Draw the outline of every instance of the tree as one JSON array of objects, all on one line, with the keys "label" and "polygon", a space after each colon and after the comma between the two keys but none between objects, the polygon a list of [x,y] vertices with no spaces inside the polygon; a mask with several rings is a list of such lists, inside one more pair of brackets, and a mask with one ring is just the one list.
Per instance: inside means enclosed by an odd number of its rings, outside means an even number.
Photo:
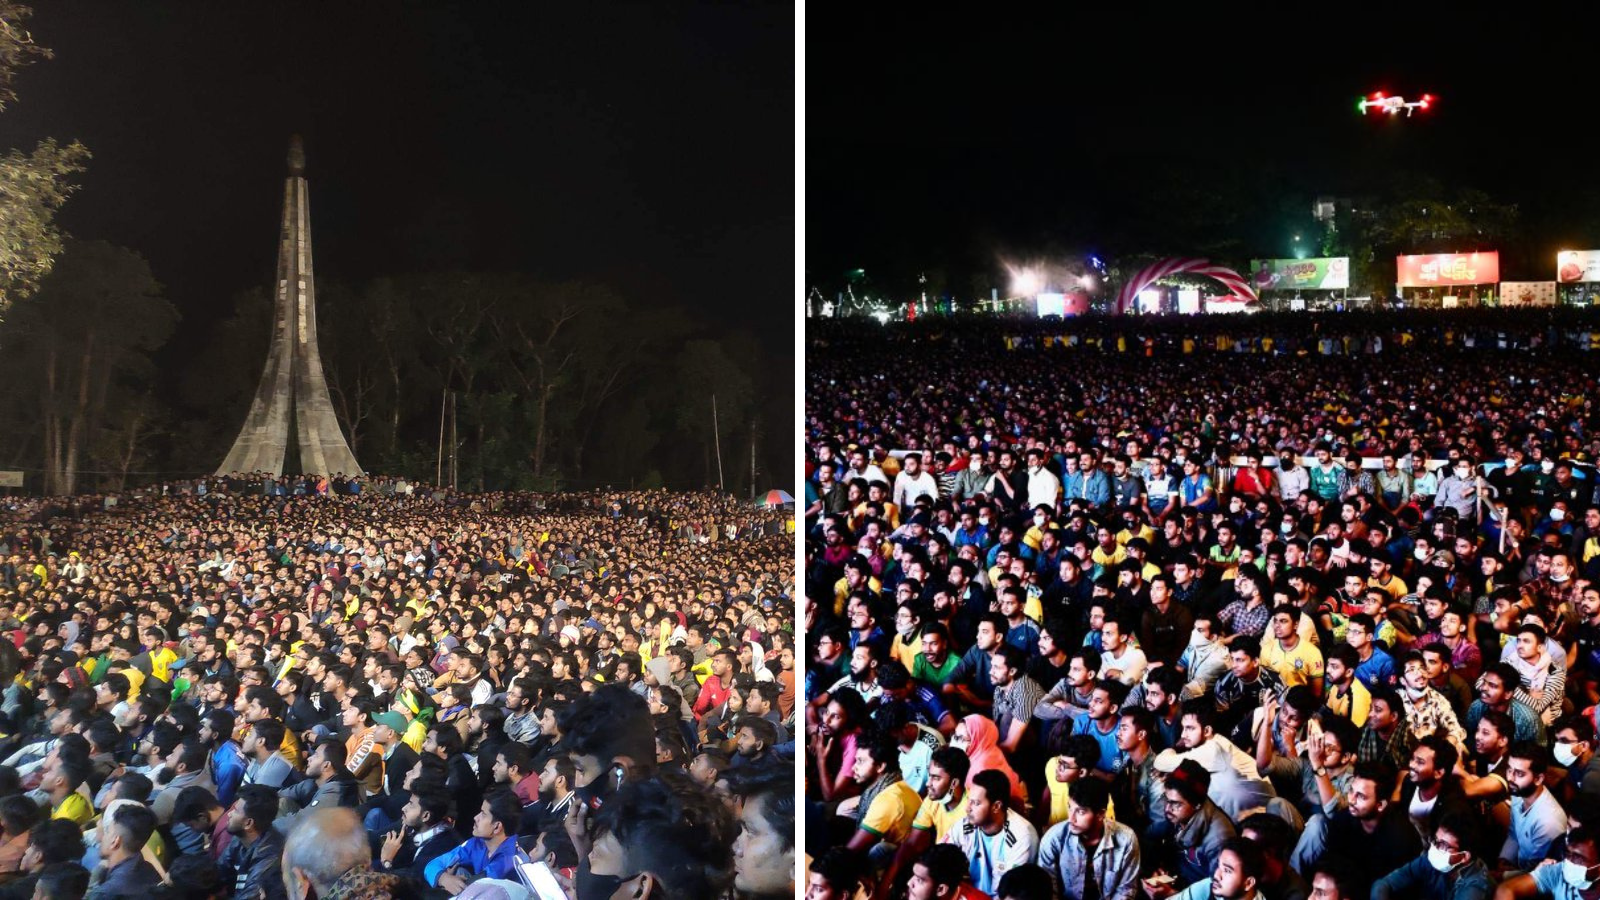
[{"label": "tree", "polygon": [[[34,292],[62,249],[62,236],[55,222],[55,215],[76,187],[66,180],[82,170],[90,155],[83,145],[75,141],[63,147],[51,138],[41,141],[30,154],[15,149],[0,157],[0,317],[18,300]],[[36,60],[52,56],[49,50],[36,44],[24,25],[32,10],[9,0],[0,0],[0,110],[16,99],[13,84],[17,71]]]},{"label": "tree", "polygon": [[1396,281],[1395,258],[1400,255],[1499,249],[1517,237],[1518,206],[1498,203],[1482,191],[1468,188],[1448,191],[1437,182],[1416,178],[1386,198],[1360,201],[1339,229],[1344,253],[1352,258],[1352,293],[1375,295],[1387,293]]},{"label": "tree", "polygon": [[32,407],[21,421],[36,423],[30,442],[42,459],[47,493],[71,494],[78,489],[80,470],[87,459],[98,464],[120,460],[120,481],[139,454],[155,412],[126,409],[146,402],[155,373],[150,355],[169,337],[178,318],[143,258],[132,251],[103,242],[68,242],[59,262],[33,295],[17,303],[1,337],[5,380]]}]

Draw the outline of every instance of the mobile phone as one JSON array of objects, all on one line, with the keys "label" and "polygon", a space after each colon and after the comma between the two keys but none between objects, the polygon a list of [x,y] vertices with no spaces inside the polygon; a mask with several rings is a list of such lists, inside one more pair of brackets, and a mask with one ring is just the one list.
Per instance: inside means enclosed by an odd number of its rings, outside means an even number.
[{"label": "mobile phone", "polygon": [[517,863],[517,868],[520,879],[534,894],[540,900],[569,900],[547,864],[543,862],[531,862]]}]

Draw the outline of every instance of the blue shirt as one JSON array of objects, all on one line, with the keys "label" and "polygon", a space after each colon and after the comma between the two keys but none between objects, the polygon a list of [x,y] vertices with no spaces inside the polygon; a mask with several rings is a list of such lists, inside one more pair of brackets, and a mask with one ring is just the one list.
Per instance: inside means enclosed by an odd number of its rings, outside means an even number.
[{"label": "blue shirt", "polygon": [[517,850],[515,837],[509,837],[502,841],[491,857],[484,839],[473,837],[428,863],[424,870],[424,878],[429,886],[437,887],[440,874],[454,866],[461,866],[477,877],[514,879]]},{"label": "blue shirt", "polygon": [[1371,658],[1358,664],[1353,675],[1371,690],[1381,685],[1385,686],[1392,685],[1395,679],[1395,672],[1392,658],[1381,647],[1373,646]]},{"label": "blue shirt", "polygon": [[1090,736],[1100,745],[1101,753],[1100,758],[1095,767],[1100,772],[1115,773],[1121,750],[1116,745],[1116,730],[1114,726],[1109,733],[1102,733],[1086,711],[1074,718],[1072,735],[1086,734]]},{"label": "blue shirt", "polygon": [[914,685],[907,700],[913,714],[913,721],[937,729],[945,717],[952,715],[943,703],[939,693],[924,685]]},{"label": "blue shirt", "polygon": [[1215,494],[1202,504],[1198,502],[1212,486],[1211,478],[1203,472],[1198,472],[1195,476],[1183,478],[1180,484],[1181,495],[1185,505],[1195,506],[1200,511],[1207,512],[1215,509]]},{"label": "blue shirt", "polygon": [[1004,639],[1005,643],[1017,648],[1030,656],[1037,655],[1040,632],[1040,628],[1032,620],[1024,618],[1022,624],[1008,629]]}]

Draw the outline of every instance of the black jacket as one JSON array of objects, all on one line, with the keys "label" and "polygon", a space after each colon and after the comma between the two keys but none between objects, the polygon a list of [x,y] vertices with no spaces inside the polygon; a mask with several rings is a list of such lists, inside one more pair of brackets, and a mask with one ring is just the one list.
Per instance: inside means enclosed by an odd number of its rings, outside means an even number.
[{"label": "black jacket", "polygon": [[286,889],[282,876],[280,862],[284,847],[284,840],[274,829],[269,829],[247,848],[241,838],[235,838],[225,850],[219,864],[226,878],[233,878],[233,897],[239,900],[264,896],[269,900],[287,900]]},{"label": "black jacket", "polygon": [[385,760],[385,789],[388,794],[397,794],[402,791],[406,775],[418,762],[420,758],[416,751],[406,744],[400,741]]},{"label": "black jacket", "polygon": [[[385,871],[405,877],[422,881],[424,869],[434,858],[453,849],[463,841],[461,833],[451,827],[447,826],[436,833],[419,847],[408,837],[403,843],[392,864]],[[383,868],[381,862],[375,857],[374,868]]]}]

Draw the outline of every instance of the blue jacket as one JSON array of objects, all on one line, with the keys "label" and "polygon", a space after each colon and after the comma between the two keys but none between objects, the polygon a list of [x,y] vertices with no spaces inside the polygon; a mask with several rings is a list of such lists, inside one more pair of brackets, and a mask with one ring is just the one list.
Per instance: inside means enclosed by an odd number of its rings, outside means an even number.
[{"label": "blue jacket", "polygon": [[514,879],[517,850],[515,837],[506,838],[491,856],[483,839],[472,837],[451,850],[433,859],[424,869],[424,879],[430,887],[437,887],[439,876],[452,866],[461,866],[471,871],[474,876],[505,879]]},{"label": "blue jacket", "polygon": [[231,740],[225,740],[211,756],[212,777],[217,789],[217,799],[225,809],[231,806],[239,786],[246,772],[246,761],[239,746]]}]

